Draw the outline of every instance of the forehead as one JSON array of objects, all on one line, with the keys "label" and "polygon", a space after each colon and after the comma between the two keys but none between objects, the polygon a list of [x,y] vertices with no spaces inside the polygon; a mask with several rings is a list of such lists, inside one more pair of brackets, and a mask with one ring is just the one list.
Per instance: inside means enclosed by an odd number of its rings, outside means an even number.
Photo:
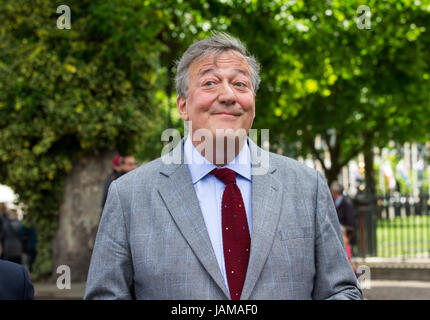
[{"label": "forehead", "polygon": [[190,77],[197,77],[202,75],[206,71],[218,70],[223,69],[230,70],[230,69],[245,73],[246,75],[250,76],[250,68],[248,63],[244,56],[238,52],[234,51],[226,51],[216,55],[213,53],[208,54],[195,61],[191,64],[189,69]]}]

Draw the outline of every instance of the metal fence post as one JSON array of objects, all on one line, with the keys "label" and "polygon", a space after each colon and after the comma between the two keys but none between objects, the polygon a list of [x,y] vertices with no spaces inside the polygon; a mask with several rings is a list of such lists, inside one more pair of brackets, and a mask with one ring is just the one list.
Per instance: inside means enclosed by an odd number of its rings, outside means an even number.
[{"label": "metal fence post", "polygon": [[359,191],[354,199],[354,204],[355,204],[358,222],[359,236],[359,247],[362,257],[371,256],[377,256],[376,228],[377,226],[376,208],[374,206],[374,202],[371,195],[369,197],[364,191]]}]

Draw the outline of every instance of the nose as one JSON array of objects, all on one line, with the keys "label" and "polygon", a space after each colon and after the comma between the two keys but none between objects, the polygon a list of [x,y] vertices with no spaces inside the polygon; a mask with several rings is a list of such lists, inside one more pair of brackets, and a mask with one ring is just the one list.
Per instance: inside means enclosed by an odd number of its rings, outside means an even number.
[{"label": "nose", "polygon": [[236,100],[236,96],[235,93],[228,82],[223,82],[221,86],[220,87],[219,96],[218,94],[218,99],[220,103],[228,105],[235,104]]}]

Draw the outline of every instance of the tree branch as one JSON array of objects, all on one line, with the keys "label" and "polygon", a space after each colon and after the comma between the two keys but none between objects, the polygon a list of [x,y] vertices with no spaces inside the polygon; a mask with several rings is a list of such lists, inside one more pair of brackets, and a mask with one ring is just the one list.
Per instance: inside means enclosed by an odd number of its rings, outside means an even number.
[{"label": "tree branch", "polygon": [[315,148],[315,142],[313,141],[311,136],[307,130],[304,130],[304,134],[306,141],[310,148],[312,152],[317,159],[321,164],[321,165],[326,173],[328,170],[322,158],[321,159],[320,151]]}]

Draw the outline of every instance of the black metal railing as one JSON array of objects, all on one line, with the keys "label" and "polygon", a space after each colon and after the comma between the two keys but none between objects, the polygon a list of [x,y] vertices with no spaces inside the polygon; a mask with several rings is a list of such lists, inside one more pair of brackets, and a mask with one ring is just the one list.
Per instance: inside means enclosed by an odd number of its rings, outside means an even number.
[{"label": "black metal railing", "polygon": [[413,258],[430,258],[430,200],[428,195],[422,195],[417,198],[405,195],[396,195],[392,196],[378,197],[376,209],[356,201],[358,241],[357,245],[354,249],[356,255],[364,257],[367,256]]},{"label": "black metal railing", "polygon": [[377,224],[376,228],[377,236],[377,255],[381,257],[412,257],[416,258],[425,257],[429,257],[430,249],[430,205],[428,196],[422,196],[418,198],[407,196],[397,196],[395,197],[382,197],[378,199],[377,212]]}]

